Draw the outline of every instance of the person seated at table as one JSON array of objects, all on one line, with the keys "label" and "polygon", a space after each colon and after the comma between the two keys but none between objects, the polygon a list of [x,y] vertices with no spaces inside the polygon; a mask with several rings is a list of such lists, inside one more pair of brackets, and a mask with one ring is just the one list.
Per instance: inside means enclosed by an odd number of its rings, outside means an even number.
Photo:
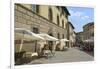
[{"label": "person seated at table", "polygon": [[43,55],[48,57],[49,53],[50,53],[49,46],[46,44],[44,44],[44,46],[42,50],[43,54]]}]

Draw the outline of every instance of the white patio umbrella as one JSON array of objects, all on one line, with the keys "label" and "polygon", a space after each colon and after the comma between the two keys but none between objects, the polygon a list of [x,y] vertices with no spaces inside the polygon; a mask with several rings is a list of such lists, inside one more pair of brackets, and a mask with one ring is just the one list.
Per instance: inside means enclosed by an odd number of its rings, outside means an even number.
[{"label": "white patio umbrella", "polygon": [[70,40],[64,39],[60,39],[60,41],[68,42]]},{"label": "white patio umbrella", "polygon": [[[47,41],[52,41],[56,43],[57,40],[58,42],[58,39],[47,34],[43,33],[39,34],[38,35],[44,38],[47,44]],[[52,45],[52,51],[54,52],[56,46]]]},{"label": "white patio umbrella", "polygon": [[88,42],[88,40],[83,40],[83,42]]},{"label": "white patio umbrella", "polygon": [[69,42],[69,39],[68,41],[65,37],[64,39],[60,39],[61,45],[63,47],[67,46],[66,45],[66,42]]},{"label": "white patio umbrella", "polygon": [[45,40],[50,41],[57,41],[58,39],[54,37],[50,36],[47,34],[36,34],[44,38]]},{"label": "white patio umbrella", "polygon": [[94,42],[94,40],[88,39],[88,40],[83,41],[85,42]]},{"label": "white patio umbrella", "polygon": [[94,37],[91,37],[90,40],[90,42],[94,42]]},{"label": "white patio umbrella", "polygon": [[21,39],[20,49],[19,52],[21,51],[23,45],[23,41],[26,40],[43,40],[45,39],[41,37],[30,31],[22,28],[15,28],[15,39]]},{"label": "white patio umbrella", "polygon": [[94,38],[92,36],[90,39],[84,40],[84,42],[94,42]]}]

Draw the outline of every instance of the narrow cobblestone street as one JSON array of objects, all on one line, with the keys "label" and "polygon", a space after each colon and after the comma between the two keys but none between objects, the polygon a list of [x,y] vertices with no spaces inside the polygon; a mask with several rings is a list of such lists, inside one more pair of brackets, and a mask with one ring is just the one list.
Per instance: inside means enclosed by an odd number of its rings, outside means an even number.
[{"label": "narrow cobblestone street", "polygon": [[94,60],[93,56],[91,56],[86,53],[75,48],[70,48],[66,51],[56,51],[55,56],[52,57],[47,59],[43,58],[38,59],[31,62],[28,64],[39,64],[52,63],[56,63],[69,62],[74,62],[87,61],[93,61]]}]

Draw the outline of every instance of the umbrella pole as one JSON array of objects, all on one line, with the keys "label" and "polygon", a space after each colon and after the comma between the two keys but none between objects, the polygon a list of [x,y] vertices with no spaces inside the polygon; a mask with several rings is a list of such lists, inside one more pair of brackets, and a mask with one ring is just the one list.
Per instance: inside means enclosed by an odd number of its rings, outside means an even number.
[{"label": "umbrella pole", "polygon": [[37,39],[35,42],[35,53],[37,50]]},{"label": "umbrella pole", "polygon": [[21,52],[24,40],[23,38],[21,41],[20,48],[19,52]]},{"label": "umbrella pole", "polygon": [[46,43],[47,45],[47,41],[46,39]]}]

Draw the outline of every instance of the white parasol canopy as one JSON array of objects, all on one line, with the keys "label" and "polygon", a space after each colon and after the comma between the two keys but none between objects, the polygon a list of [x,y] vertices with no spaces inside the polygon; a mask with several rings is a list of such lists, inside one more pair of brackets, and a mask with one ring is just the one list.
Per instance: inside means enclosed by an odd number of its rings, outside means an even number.
[{"label": "white parasol canopy", "polygon": [[[23,39],[31,39],[31,40],[44,40],[45,39],[30,31],[31,30],[23,29],[23,28],[15,28],[15,37],[16,39],[22,39],[23,38]],[[24,36],[22,37],[22,36]],[[24,38],[23,37],[24,37]]]},{"label": "white parasol canopy", "polygon": [[94,42],[94,38],[92,36],[90,39],[84,40],[84,42]]},{"label": "white parasol canopy", "polygon": [[70,40],[64,39],[60,39],[60,41],[68,42]]},{"label": "white parasol canopy", "polygon": [[21,51],[23,44],[24,40],[43,40],[45,39],[32,32],[28,30],[21,28],[15,28],[15,38],[16,40],[19,39],[21,40],[20,49],[19,51]]},{"label": "white parasol canopy", "polygon": [[42,37],[46,40],[51,41],[57,41],[58,39],[54,37],[50,36],[47,34],[36,34]]}]

